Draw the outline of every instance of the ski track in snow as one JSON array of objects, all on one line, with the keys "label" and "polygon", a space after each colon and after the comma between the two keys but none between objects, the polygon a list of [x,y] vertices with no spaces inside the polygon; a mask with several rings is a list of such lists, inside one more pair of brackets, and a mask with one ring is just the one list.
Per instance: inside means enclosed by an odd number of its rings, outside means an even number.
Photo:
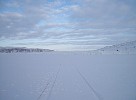
[{"label": "ski track in snow", "polygon": [[46,90],[49,84],[48,82],[42,92],[37,99],[38,100],[42,99],[41,98],[41,97]]},{"label": "ski track in snow", "polygon": [[55,77],[54,81],[52,85],[49,93],[47,97],[47,100],[51,99],[50,98],[54,87],[59,73],[60,71],[60,66]]},{"label": "ski track in snow", "polygon": [[93,91],[94,96],[99,100],[103,100],[102,96],[96,91],[93,87],[87,80],[84,75],[80,72],[78,68],[76,66],[76,70],[77,72],[83,80],[87,85],[89,87],[91,94]]}]

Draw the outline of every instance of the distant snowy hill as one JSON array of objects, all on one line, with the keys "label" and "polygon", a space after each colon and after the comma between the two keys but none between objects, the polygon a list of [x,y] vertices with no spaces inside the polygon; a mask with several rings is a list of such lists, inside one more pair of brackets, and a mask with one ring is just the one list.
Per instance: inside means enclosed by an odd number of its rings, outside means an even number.
[{"label": "distant snowy hill", "polygon": [[111,46],[107,46],[103,48],[96,50],[92,51],[91,54],[136,54],[136,41],[130,41],[132,42],[128,42],[116,45]]},{"label": "distant snowy hill", "polygon": [[46,49],[33,48],[19,47],[0,47],[0,53],[20,53],[18,52],[22,53],[26,52],[25,53],[38,52],[49,52],[54,50]]}]

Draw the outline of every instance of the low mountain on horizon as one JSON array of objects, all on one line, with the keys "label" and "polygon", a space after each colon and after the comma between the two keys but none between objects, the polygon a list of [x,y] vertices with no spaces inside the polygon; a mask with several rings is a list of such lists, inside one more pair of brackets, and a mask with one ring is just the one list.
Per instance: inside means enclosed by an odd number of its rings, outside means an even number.
[{"label": "low mountain on horizon", "polygon": [[136,54],[136,39],[135,41],[127,42],[115,45],[109,46],[107,46],[103,48],[96,50],[92,51],[91,54]]},{"label": "low mountain on horizon", "polygon": [[0,53],[25,53],[38,52],[50,52],[55,50],[46,49],[34,48],[18,47],[0,47]]}]

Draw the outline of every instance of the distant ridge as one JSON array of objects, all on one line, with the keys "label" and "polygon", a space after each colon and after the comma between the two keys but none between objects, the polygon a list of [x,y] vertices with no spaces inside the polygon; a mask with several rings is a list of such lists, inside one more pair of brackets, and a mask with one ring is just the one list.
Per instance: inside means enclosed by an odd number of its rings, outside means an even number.
[{"label": "distant ridge", "polygon": [[127,42],[115,45],[111,46],[107,46],[103,48],[96,50],[95,50],[90,53],[95,54],[136,54],[136,39],[135,41]]},{"label": "distant ridge", "polygon": [[46,49],[34,48],[18,47],[0,47],[0,53],[25,53],[38,52],[50,52],[55,50]]}]

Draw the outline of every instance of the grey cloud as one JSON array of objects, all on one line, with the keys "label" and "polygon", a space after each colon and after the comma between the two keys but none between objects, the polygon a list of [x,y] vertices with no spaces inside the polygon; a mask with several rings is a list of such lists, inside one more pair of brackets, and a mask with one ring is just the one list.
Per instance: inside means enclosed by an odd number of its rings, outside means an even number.
[{"label": "grey cloud", "polygon": [[[129,25],[126,26],[131,26],[132,22],[136,22],[136,13],[135,15],[136,11],[135,8],[128,4],[123,1],[111,0],[85,0],[83,1],[82,2],[82,6],[77,6],[73,7],[73,13],[71,17],[71,20],[75,20],[76,22],[76,19],[79,23],[81,21],[85,22],[83,21],[87,22],[85,21],[92,23],[92,28],[93,26],[93,25],[97,27],[101,26],[101,27],[105,26],[109,26],[110,25],[112,27],[120,27],[125,24],[129,24]],[[136,24],[132,24],[135,25],[136,27]],[[130,21],[130,24],[129,23]]]},{"label": "grey cloud", "polygon": [[[36,2],[37,1],[26,0],[21,3],[19,2],[20,7],[21,11],[13,12],[7,11],[9,12],[4,12],[0,13],[0,23],[1,21],[0,27],[1,25],[0,30],[0,36],[3,37],[9,38],[10,37],[16,37],[21,33],[27,33],[28,35],[28,36],[33,34],[28,34],[31,33],[31,31],[36,31],[35,34],[37,31],[39,32],[40,30],[35,30],[36,26],[36,24],[38,24],[40,20],[44,20],[46,21],[52,17],[52,13],[53,11],[51,7],[50,9],[50,5],[46,3],[46,1],[43,2],[43,0]],[[13,6],[12,7],[16,5],[14,4],[18,4],[17,0],[16,3],[15,3],[10,5],[5,5],[4,7],[10,6],[11,8],[11,5]]]},{"label": "grey cloud", "polygon": [[[106,44],[108,45],[113,43],[118,42],[134,39],[136,38],[136,12],[134,4],[131,2],[135,0],[128,1],[130,0],[74,0],[69,1],[61,0],[60,0],[49,2],[46,0],[23,0],[25,1],[20,0],[16,0],[10,4],[4,5],[4,3],[0,9],[4,9],[2,8],[7,7],[14,9],[18,8],[20,10],[9,12],[11,11],[4,12],[0,12],[0,38],[3,39],[19,40],[24,39],[39,39],[39,41],[45,41],[41,43],[43,43],[52,45],[59,44],[68,44],[81,45],[79,44],[86,45],[99,44],[103,45]],[[41,21],[45,21],[43,25],[39,25],[40,20]],[[71,4],[68,3],[70,2]],[[62,23],[61,21],[62,18]],[[64,18],[64,23],[63,21]]]}]

